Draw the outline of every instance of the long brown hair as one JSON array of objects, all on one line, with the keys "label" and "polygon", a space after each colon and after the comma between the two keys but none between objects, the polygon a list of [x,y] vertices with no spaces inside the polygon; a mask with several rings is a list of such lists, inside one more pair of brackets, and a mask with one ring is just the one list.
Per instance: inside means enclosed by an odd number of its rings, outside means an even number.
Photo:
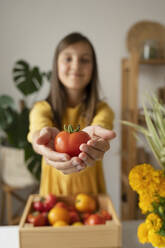
[{"label": "long brown hair", "polygon": [[85,90],[86,92],[86,96],[82,105],[81,111],[81,115],[84,116],[84,117],[86,121],[86,125],[89,125],[91,123],[94,116],[96,112],[96,106],[99,100],[98,88],[99,84],[98,79],[98,73],[96,55],[93,46],[89,40],[89,39],[79,33],[75,32],[66,36],[61,40],[56,49],[54,57],[53,64],[51,79],[51,86],[50,93],[47,99],[51,106],[54,114],[54,120],[56,124],[59,129],[62,129],[62,125],[61,120],[67,106],[65,89],[63,85],[60,81],[58,77],[57,63],[58,57],[61,51],[62,51],[68,46],[78,42],[83,42],[88,43],[91,48],[93,55],[93,70],[91,79]]}]

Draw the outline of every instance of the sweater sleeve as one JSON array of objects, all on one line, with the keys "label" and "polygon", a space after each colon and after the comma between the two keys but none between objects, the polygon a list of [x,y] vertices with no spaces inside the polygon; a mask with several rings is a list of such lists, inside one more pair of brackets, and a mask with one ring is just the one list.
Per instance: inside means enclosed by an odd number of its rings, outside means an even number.
[{"label": "sweater sleeve", "polygon": [[52,127],[53,125],[53,114],[51,108],[51,106],[47,103],[49,102],[44,101],[40,101],[36,103],[35,103],[33,107],[30,112],[29,117],[29,132],[27,136],[28,141],[31,142],[32,142],[32,135],[35,131],[40,130],[45,127]]},{"label": "sweater sleeve", "polygon": [[103,127],[103,128],[110,129],[110,130],[113,129],[114,114],[113,110],[109,107],[107,103],[103,102],[99,102],[97,108],[95,117],[94,117],[92,122],[91,125],[99,125]]}]

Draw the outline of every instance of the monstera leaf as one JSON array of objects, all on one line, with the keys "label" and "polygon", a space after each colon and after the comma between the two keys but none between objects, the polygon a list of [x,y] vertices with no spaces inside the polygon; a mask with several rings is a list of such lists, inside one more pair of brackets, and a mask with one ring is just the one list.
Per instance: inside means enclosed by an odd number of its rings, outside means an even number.
[{"label": "monstera leaf", "polygon": [[38,67],[35,67],[31,68],[28,63],[22,60],[17,61],[13,70],[13,78],[16,86],[21,92],[23,94],[26,96],[38,91],[41,87],[43,83],[43,76]]},{"label": "monstera leaf", "polygon": [[30,110],[26,104],[25,97],[34,93],[38,93],[42,86],[45,81],[50,81],[51,71],[45,72],[41,72],[38,66],[31,67],[26,61],[22,60],[18,60],[15,64],[13,70],[12,69],[14,83],[18,90],[23,94],[24,98],[20,100],[20,104],[23,99],[24,104],[20,106],[20,111],[18,111],[14,100],[11,96],[5,95],[0,95],[0,131],[4,131],[1,133],[5,133],[5,136],[0,135],[0,142],[1,144],[9,146],[20,149],[24,149],[24,155],[26,163],[27,168],[39,181],[41,172],[41,156],[35,153],[31,144],[27,140],[27,136],[29,129],[29,114]]}]

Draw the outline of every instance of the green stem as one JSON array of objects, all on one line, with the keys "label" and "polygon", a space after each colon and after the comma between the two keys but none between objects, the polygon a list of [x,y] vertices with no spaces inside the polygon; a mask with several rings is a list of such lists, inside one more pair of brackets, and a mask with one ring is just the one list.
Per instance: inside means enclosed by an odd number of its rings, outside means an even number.
[{"label": "green stem", "polygon": [[71,133],[78,132],[80,131],[80,125],[78,125],[76,129],[73,129],[72,125],[69,124],[68,127],[65,123],[64,127],[64,131]]}]

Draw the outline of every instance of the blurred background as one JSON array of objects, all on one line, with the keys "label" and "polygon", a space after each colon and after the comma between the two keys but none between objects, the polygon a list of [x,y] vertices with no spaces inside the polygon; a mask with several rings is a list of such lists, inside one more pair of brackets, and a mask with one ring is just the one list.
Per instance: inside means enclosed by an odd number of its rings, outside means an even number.
[{"label": "blurred background", "polygon": [[[97,56],[100,79],[102,90],[101,94],[115,112],[115,124],[114,128],[117,133],[117,138],[111,144],[111,150],[105,155],[104,162],[104,168],[107,190],[111,197],[118,215],[122,218],[122,201],[127,202],[127,194],[122,191],[122,176],[123,170],[121,160],[123,148],[121,144],[121,127],[120,121],[122,118],[122,99],[123,95],[122,86],[122,62],[124,58],[130,58],[130,53],[127,37],[129,31],[134,24],[142,21],[159,23],[165,26],[165,1],[157,0],[147,0],[143,1],[133,0],[89,0],[71,0],[67,1],[63,0],[48,0],[44,1],[36,0],[15,0],[11,1],[7,0],[0,0],[0,28],[1,32],[0,53],[0,95],[9,95],[15,100],[16,108],[20,111],[22,106],[20,100],[24,100],[29,109],[34,102],[45,98],[49,91],[49,80],[48,73],[51,69],[53,56],[56,46],[61,38],[71,32],[76,31],[81,32],[91,40],[95,48]],[[24,159],[24,153],[9,155],[8,151],[2,151],[1,156],[1,175],[4,181],[6,177],[6,183],[1,186],[0,196],[1,206],[1,225],[18,223],[11,221],[12,210],[16,212],[20,202],[24,204],[29,194],[37,191],[38,183],[33,178],[28,170],[24,171],[19,170],[13,175],[15,159],[22,156],[22,162]],[[136,86],[133,91],[138,93],[137,97],[139,109],[141,108],[143,100],[144,92],[156,92],[165,85],[165,72],[163,62],[155,67],[142,64],[138,72],[138,92]],[[41,87],[37,92],[32,92],[28,95],[22,93],[17,87],[17,83],[14,79],[13,68],[16,68],[16,62],[21,61],[27,62],[20,65],[26,70],[27,63],[32,68],[37,66],[41,72],[45,73]],[[4,169],[3,161],[6,155],[8,160],[12,160],[12,166]],[[11,192],[13,198],[17,194],[16,199],[10,198]],[[7,200],[1,201],[4,195]],[[19,188],[23,188],[23,191],[19,193]],[[20,206],[18,214],[23,210]],[[129,211],[129,205],[125,206]],[[125,219],[129,218],[127,213]],[[32,163],[29,168],[33,168]]]}]

